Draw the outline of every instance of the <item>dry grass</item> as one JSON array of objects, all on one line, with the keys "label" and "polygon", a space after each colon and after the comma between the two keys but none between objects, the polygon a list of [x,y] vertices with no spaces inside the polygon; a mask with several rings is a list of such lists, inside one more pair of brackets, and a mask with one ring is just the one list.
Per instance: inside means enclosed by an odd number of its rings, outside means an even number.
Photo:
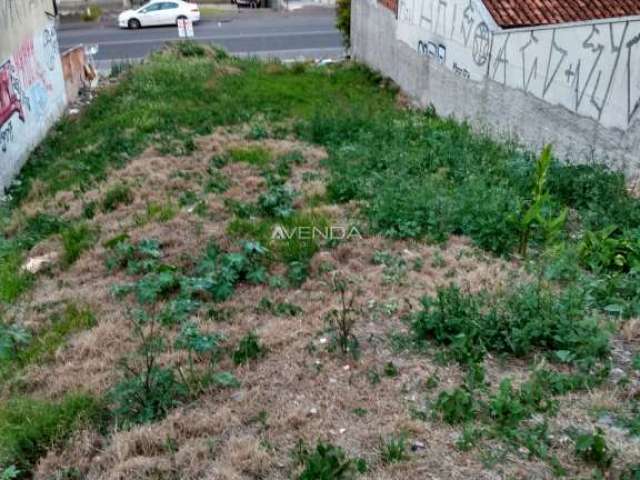
[{"label": "dry grass", "polygon": [[[269,352],[262,360],[235,369],[243,387],[233,390],[214,390],[157,423],[100,434],[83,430],[60,450],[52,450],[40,463],[35,478],[53,478],[62,468],[77,468],[86,479],[154,479],[159,478],[202,479],[286,479],[295,469],[289,454],[300,438],[313,445],[319,438],[340,445],[351,455],[364,458],[371,469],[364,479],[445,479],[554,478],[548,465],[514,452],[492,469],[484,466],[478,451],[462,453],[454,446],[460,431],[436,421],[417,421],[411,411],[426,410],[426,400],[436,394],[425,387],[427,378],[440,377],[439,389],[455,388],[464,380],[459,366],[438,364],[432,354],[395,350],[388,335],[408,332],[402,316],[419,308],[420,297],[435,293],[437,287],[454,282],[469,291],[499,291],[529,278],[518,261],[504,261],[480,252],[466,238],[454,237],[441,246],[368,237],[345,242],[333,249],[324,249],[312,259],[310,279],[298,290],[273,290],[266,286],[240,286],[233,297],[217,307],[233,313],[229,321],[216,324],[204,318],[195,319],[205,331],[224,331],[231,345],[249,331],[256,331]],[[248,141],[241,131],[219,130],[212,135],[198,139],[195,153],[182,157],[162,156],[152,148],[82,196],[63,191],[51,203],[34,192],[14,221],[19,223],[21,215],[43,212],[77,218],[88,201],[99,201],[111,186],[122,183],[131,184],[135,199],[111,212],[98,211],[91,223],[100,227],[100,240],[70,268],[39,275],[35,289],[8,313],[33,326],[44,325],[52,308],[70,300],[90,306],[98,321],[93,329],[75,334],[50,363],[31,367],[24,372],[23,381],[34,395],[54,398],[76,389],[103,395],[118,378],[115,362],[133,349],[126,302],[116,302],[111,295],[111,285],[124,281],[124,274],[106,270],[104,241],[126,231],[134,242],[144,238],[160,239],[165,262],[180,266],[186,255],[197,254],[212,237],[225,246],[233,246],[224,234],[232,215],[224,206],[224,198],[253,202],[266,187],[258,168],[244,164],[229,164],[222,169],[232,183],[224,194],[207,194],[201,189],[211,157],[233,148],[261,145],[276,155],[297,150],[303,153],[305,164],[294,167],[289,185],[304,193],[304,200],[324,196],[323,150],[290,140]],[[339,304],[329,279],[337,271],[351,281],[361,313],[354,330],[362,353],[358,360],[328,352],[325,315]],[[551,428],[557,432],[570,425],[591,426],[594,420],[588,415],[595,405],[616,407],[621,394],[603,389],[583,395],[572,395],[562,399],[562,409]],[[149,203],[175,202],[182,191],[194,191],[208,207],[208,214],[200,217],[184,206],[169,220],[144,219]],[[379,459],[380,439],[401,432],[426,446],[398,465],[384,466]],[[487,363],[487,378],[495,385],[506,375],[522,382],[531,366],[525,361],[504,362],[489,356]],[[304,313],[294,317],[280,317],[255,309],[261,297],[300,305]],[[573,477],[587,474],[588,468],[576,460],[562,435],[556,436],[553,449]],[[373,264],[374,253],[384,250],[405,261],[406,271],[391,281],[385,276],[385,266]],[[609,429],[610,439],[627,460],[640,459],[640,450],[622,433]],[[342,206],[324,205],[316,207],[335,220],[356,219],[358,204]],[[623,332],[627,342],[637,342],[637,321],[630,321]],[[61,248],[55,240],[36,246],[31,254],[41,254]],[[397,377],[387,377],[381,372],[389,361],[400,371]],[[180,354],[169,351],[161,362],[180,361]],[[379,372],[380,382],[372,385],[370,372]],[[304,181],[305,173],[315,173],[314,181]],[[367,409],[363,417],[353,412],[357,409]],[[234,369],[227,359],[220,367]]]}]

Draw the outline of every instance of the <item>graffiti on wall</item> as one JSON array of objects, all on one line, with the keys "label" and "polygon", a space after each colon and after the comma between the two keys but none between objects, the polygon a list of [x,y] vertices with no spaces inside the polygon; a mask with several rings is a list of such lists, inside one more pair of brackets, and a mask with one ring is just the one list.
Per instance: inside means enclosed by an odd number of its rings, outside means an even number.
[{"label": "graffiti on wall", "polygon": [[[397,38],[428,58],[433,58],[431,45],[443,46],[447,53],[443,63],[455,73],[474,81],[489,80],[524,91],[548,102],[561,105],[579,114],[593,118],[608,127],[626,128],[640,116],[640,21],[594,22],[575,25],[512,31],[492,30],[489,14],[478,0],[400,0],[398,20]],[[463,75],[460,65],[466,65]]]},{"label": "graffiti on wall", "polygon": [[64,88],[55,31],[52,26],[48,25],[34,35],[22,40],[9,58],[0,63],[0,161],[4,155],[10,159],[25,141],[45,130],[52,109],[58,110],[64,102]]}]

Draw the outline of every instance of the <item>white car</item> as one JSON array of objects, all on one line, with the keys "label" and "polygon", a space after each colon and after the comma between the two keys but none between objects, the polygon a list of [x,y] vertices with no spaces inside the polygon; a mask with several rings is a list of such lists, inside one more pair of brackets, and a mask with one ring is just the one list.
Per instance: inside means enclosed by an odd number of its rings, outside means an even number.
[{"label": "white car", "polygon": [[136,29],[149,26],[170,25],[177,25],[179,19],[188,19],[195,23],[200,20],[200,12],[197,4],[178,0],[165,1],[153,0],[136,9],[127,10],[118,15],[118,27],[123,28]]}]

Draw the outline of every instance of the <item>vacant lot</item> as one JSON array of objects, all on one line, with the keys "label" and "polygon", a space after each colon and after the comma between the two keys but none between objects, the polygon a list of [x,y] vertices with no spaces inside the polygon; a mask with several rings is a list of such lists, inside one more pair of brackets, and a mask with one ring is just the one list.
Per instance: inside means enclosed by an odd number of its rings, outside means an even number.
[{"label": "vacant lot", "polygon": [[218,50],[184,42],[123,73],[80,114],[62,121],[33,155],[2,209],[0,258],[0,478],[77,479],[449,479],[640,478],[640,224],[640,203],[619,175],[596,166],[564,166],[553,160],[552,151],[530,152],[473,133],[467,126],[412,109],[391,83],[359,65],[289,65],[232,59]]}]

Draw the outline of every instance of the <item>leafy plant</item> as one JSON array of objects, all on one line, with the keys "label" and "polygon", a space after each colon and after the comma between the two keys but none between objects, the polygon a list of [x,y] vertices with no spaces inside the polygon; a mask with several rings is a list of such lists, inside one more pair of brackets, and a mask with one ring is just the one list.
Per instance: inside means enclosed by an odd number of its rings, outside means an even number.
[{"label": "leafy plant", "polygon": [[348,457],[341,448],[327,443],[318,442],[316,448],[310,453],[303,444],[301,448],[299,457],[304,463],[304,468],[298,477],[298,480],[350,480],[356,477],[357,471],[356,462]]},{"label": "leafy plant", "polygon": [[0,360],[4,360],[13,359],[17,357],[21,349],[29,344],[31,340],[31,334],[24,326],[17,324],[5,324],[0,321]]},{"label": "leafy plant", "polygon": [[608,333],[601,328],[596,318],[585,317],[587,299],[584,291],[569,289],[559,295],[535,285],[524,285],[495,300],[485,294],[464,294],[455,286],[439,289],[436,299],[423,298],[424,311],[415,316],[411,327],[418,339],[432,339],[440,344],[447,345],[455,359],[464,364],[474,363],[482,359],[487,351],[524,356],[537,348],[549,351],[556,361],[572,362],[587,366],[604,357],[609,350]]},{"label": "leafy plant", "polygon": [[259,338],[255,332],[250,332],[243,337],[242,337],[232,355],[232,359],[236,365],[244,364],[259,358],[265,354],[265,349],[260,343]]},{"label": "leafy plant", "polygon": [[551,240],[557,237],[564,225],[569,210],[565,209],[558,215],[552,218],[548,212],[551,207],[551,198],[546,185],[549,171],[553,160],[551,146],[547,145],[543,150],[536,164],[534,184],[531,197],[527,205],[517,219],[520,230],[519,254],[526,258],[531,234],[532,230],[537,227],[541,229],[547,244]]},{"label": "leafy plant", "polygon": [[269,190],[258,198],[258,208],[261,214],[268,217],[283,218],[287,218],[292,216],[294,212],[293,203],[295,193],[287,187],[279,185],[269,187]]},{"label": "leafy plant", "polygon": [[357,356],[359,345],[357,338],[353,333],[353,329],[361,313],[360,309],[356,304],[358,292],[354,291],[349,296],[348,289],[348,279],[338,274],[333,274],[331,278],[331,290],[339,295],[339,307],[329,311],[326,317],[326,320],[333,334],[333,342],[340,350],[344,354],[350,353]]},{"label": "leafy plant", "polygon": [[[224,340],[224,336],[220,334],[205,334],[193,323],[185,323],[175,341],[175,347],[179,349],[186,350],[188,355],[187,362],[187,371],[185,375],[180,367],[177,368],[183,383],[189,390],[192,397],[203,392],[206,384],[206,380],[215,365],[216,359],[220,351],[220,342]],[[197,371],[195,365],[195,361],[205,361],[207,364],[207,370],[204,375]],[[214,380],[222,383],[226,386],[234,385],[233,381],[224,376],[218,376]]]},{"label": "leafy plant", "polygon": [[608,468],[612,463],[614,455],[610,448],[607,444],[606,439],[602,430],[598,428],[594,433],[586,433],[578,435],[575,441],[575,448],[576,454],[586,462],[595,464],[602,469]]},{"label": "leafy plant", "polygon": [[489,403],[489,410],[492,418],[498,423],[501,428],[515,428],[522,420],[528,416],[528,411],[521,402],[517,393],[513,391],[510,379],[506,379],[501,382],[498,393],[491,397]]},{"label": "leafy plant", "polygon": [[613,271],[628,272],[632,270],[640,270],[640,229],[625,231],[616,226],[610,226],[598,232],[586,232],[579,246],[579,252],[581,263],[592,271]]},{"label": "leafy plant", "polygon": [[473,420],[476,415],[476,408],[474,400],[471,393],[467,390],[463,388],[457,388],[449,392],[445,391],[440,393],[434,406],[434,410],[438,413],[445,422],[452,425],[467,422]]},{"label": "leafy plant", "polygon": [[165,339],[159,331],[159,324],[156,318],[141,310],[136,312],[132,319],[134,337],[138,343],[138,348],[134,354],[121,360],[120,365],[123,372],[123,377],[112,389],[109,394],[109,398],[114,405],[113,413],[117,420],[126,426],[142,423],[146,423],[162,419],[173,408],[179,405],[181,401],[187,397],[188,389],[176,380],[173,370],[158,365],[158,357],[165,349]]}]

